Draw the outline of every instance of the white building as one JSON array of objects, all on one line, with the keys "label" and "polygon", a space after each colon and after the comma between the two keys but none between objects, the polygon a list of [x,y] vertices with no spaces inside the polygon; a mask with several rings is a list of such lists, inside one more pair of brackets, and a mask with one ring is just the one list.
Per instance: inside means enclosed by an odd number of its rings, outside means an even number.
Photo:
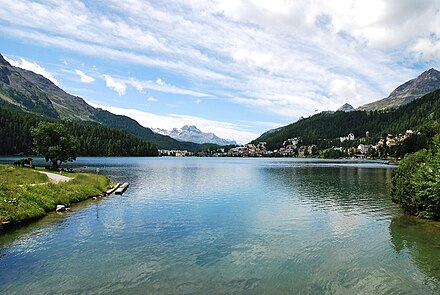
[{"label": "white building", "polygon": [[366,154],[371,147],[371,145],[359,144],[357,148],[357,151],[362,154]]},{"label": "white building", "polygon": [[355,135],[353,133],[349,133],[348,135],[344,137],[340,137],[340,142],[344,142],[344,141],[348,140],[352,141],[355,140]]}]

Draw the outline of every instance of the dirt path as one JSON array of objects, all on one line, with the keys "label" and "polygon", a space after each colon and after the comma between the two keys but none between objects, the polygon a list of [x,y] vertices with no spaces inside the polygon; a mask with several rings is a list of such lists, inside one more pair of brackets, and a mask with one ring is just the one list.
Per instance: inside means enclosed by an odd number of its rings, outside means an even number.
[{"label": "dirt path", "polygon": [[45,174],[49,177],[50,181],[54,183],[65,182],[72,180],[73,179],[62,175],[61,175],[49,172],[39,171],[37,172],[44,174]]}]

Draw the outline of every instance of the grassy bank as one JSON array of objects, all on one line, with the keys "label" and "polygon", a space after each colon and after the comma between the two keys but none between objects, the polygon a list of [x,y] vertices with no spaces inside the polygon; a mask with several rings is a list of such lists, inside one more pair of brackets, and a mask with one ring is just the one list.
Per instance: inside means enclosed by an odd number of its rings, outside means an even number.
[{"label": "grassy bank", "polygon": [[78,202],[87,199],[91,196],[96,196],[109,188],[110,184],[108,176],[83,173],[75,173],[67,175],[73,179],[68,182],[62,182],[55,184],[50,182],[47,176],[27,168],[19,168],[8,165],[0,165],[0,224],[7,222],[15,223],[44,216],[47,212],[55,210],[57,204],[65,204]]}]

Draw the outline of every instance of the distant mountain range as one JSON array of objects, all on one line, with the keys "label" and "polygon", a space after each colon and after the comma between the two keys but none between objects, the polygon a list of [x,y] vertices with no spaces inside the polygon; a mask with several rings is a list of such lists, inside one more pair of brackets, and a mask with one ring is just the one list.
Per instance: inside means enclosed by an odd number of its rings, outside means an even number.
[{"label": "distant mountain range", "polygon": [[356,109],[358,110],[364,110],[368,111],[390,109],[397,108],[423,96],[427,94],[440,88],[440,72],[433,68],[432,68],[420,74],[417,78],[410,80],[396,88],[388,97],[372,103],[366,104]]},{"label": "distant mountain range", "polygon": [[210,143],[220,145],[236,145],[238,144],[234,141],[220,138],[213,133],[207,133],[203,132],[193,125],[186,125],[181,128],[174,128],[171,130],[162,129],[158,128],[151,128],[152,131],[159,134],[166,135],[177,140],[182,141],[192,142],[200,144]]},{"label": "distant mountain range", "polygon": [[90,106],[80,97],[68,94],[49,80],[41,75],[13,66],[7,62],[0,53],[0,107],[26,112],[57,120],[61,119],[96,124],[102,124],[108,127],[117,129],[134,135],[143,140],[153,143],[159,148],[164,149],[183,149],[191,151],[198,151],[206,149],[210,145],[202,145],[195,143],[175,140],[169,136],[155,133],[148,128],[142,126],[136,121],[126,116],[120,115],[116,115],[110,112]]}]

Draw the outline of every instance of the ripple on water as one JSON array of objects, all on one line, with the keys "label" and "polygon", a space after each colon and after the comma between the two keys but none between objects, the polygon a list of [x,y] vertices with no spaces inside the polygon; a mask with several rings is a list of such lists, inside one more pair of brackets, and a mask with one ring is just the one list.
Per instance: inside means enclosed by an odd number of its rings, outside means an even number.
[{"label": "ripple on water", "polygon": [[79,160],[78,165],[93,171],[98,167],[119,182],[130,181],[130,189],[124,194],[74,206],[71,212],[62,216],[52,215],[42,221],[0,237],[0,267],[0,293],[146,293],[150,294],[177,293],[254,293],[351,294],[368,293],[391,294],[432,293],[438,285],[440,262],[435,254],[440,246],[440,233],[430,226],[399,217],[398,208],[389,200],[388,191],[391,169],[378,163],[357,163],[286,159],[192,159],[88,158]]}]

